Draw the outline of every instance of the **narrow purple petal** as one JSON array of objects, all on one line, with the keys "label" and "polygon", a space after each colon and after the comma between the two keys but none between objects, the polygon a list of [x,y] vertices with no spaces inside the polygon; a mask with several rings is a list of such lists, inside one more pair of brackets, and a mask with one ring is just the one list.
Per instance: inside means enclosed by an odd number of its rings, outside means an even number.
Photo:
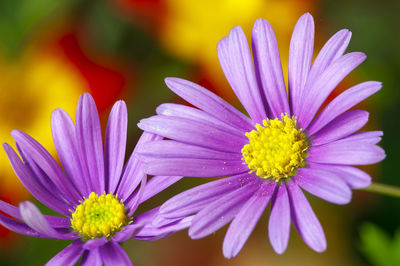
[{"label": "narrow purple petal", "polygon": [[95,102],[90,94],[87,93],[80,97],[78,104],[76,115],[76,121],[77,143],[81,162],[86,180],[89,180],[91,191],[101,195],[105,190],[104,163],[102,135],[99,118]]},{"label": "narrow purple petal", "polygon": [[142,180],[144,175],[142,164],[136,157],[137,150],[139,146],[143,145],[144,143],[162,139],[162,137],[151,133],[143,132],[136,146],[124,168],[121,180],[119,185],[115,193],[119,195],[124,200],[128,199],[135,190],[139,184]]},{"label": "narrow purple petal", "polygon": [[309,163],[309,168],[319,169],[331,172],[348,184],[352,189],[359,189],[367,187],[371,184],[371,179],[370,175],[363,171],[355,167],[344,165],[333,165],[327,164]]},{"label": "narrow purple petal", "polygon": [[368,121],[369,113],[365,111],[361,110],[351,110],[344,113],[336,118],[327,125],[321,130],[316,133],[312,138],[311,142],[313,146],[324,144],[337,140],[341,139],[350,135],[363,127]]},{"label": "narrow purple petal", "polygon": [[317,252],[323,252],[326,248],[326,241],[324,233],[319,221],[301,190],[294,181],[290,181],[287,185],[289,196],[291,208],[291,214],[292,220],[296,229],[306,244],[311,248]]},{"label": "narrow purple petal", "polygon": [[125,205],[129,211],[128,212],[128,216],[132,216],[138,207],[144,191],[144,187],[146,186],[147,180],[147,176],[145,175],[143,175],[140,185],[140,187],[134,195],[133,193],[133,197],[130,197],[128,201],[125,201]]},{"label": "narrow purple petal", "polygon": [[380,89],[382,85],[380,82],[372,81],[367,81],[354,86],[348,89],[332,100],[311,123],[307,130],[311,136],[335,118],[341,114],[357,104],[366,98],[375,93]]},{"label": "narrow purple petal", "polygon": [[179,104],[165,103],[167,104],[162,104],[158,106],[156,110],[157,114],[162,115],[176,117],[180,117],[198,121],[220,129],[224,131],[229,132],[238,136],[244,137],[245,130],[236,128],[236,127],[230,125],[224,121],[217,118],[211,114],[201,110],[192,107],[186,106]]},{"label": "narrow purple petal", "polygon": [[[347,29],[343,29],[338,32],[331,37],[326,43],[320,51],[315,59],[308,76],[307,80],[307,84],[312,84],[323,72],[329,65],[341,56],[342,56],[346,49],[350,41],[352,33]],[[308,92],[304,91],[303,100],[306,96]]]},{"label": "narrow purple petal", "polygon": [[290,110],[288,100],[282,69],[278,46],[274,32],[270,24],[266,20],[258,19],[254,24],[252,36],[252,42],[255,66],[256,66],[256,74],[261,82],[262,87],[271,112],[272,118],[280,118],[282,113],[290,114]]},{"label": "narrow purple petal", "polygon": [[126,253],[119,244],[113,241],[109,241],[106,245],[100,247],[100,254],[102,255],[103,261],[105,265],[121,265],[119,266],[128,265],[133,265],[130,260],[127,254]]},{"label": "narrow purple petal", "polygon": [[22,163],[22,162],[14,150],[6,143],[3,146],[11,164],[13,169],[17,176],[20,180],[33,196],[47,206],[55,211],[65,215],[69,215],[68,209],[72,206],[63,201],[65,200],[58,197],[61,195],[57,195],[48,191],[27,166]]},{"label": "narrow purple petal", "polygon": [[117,101],[114,105],[110,113],[107,126],[105,140],[105,168],[106,184],[106,189],[109,193],[113,193],[116,189],[118,185],[121,175],[124,163],[125,155],[125,151],[127,135],[127,123],[128,125],[127,116],[127,108],[125,102],[121,101]]},{"label": "narrow purple petal", "polygon": [[160,212],[163,217],[170,218],[174,218],[183,217],[197,212],[221,197],[226,194],[238,189],[247,183],[259,181],[246,172],[245,174],[237,175],[224,178],[194,187],[179,194],[166,201],[161,207]]},{"label": "narrow purple petal", "polygon": [[87,182],[84,177],[78,151],[77,150],[76,136],[76,132],[74,124],[72,120],[69,116],[63,109],[57,109],[53,111],[51,118],[51,127],[53,138],[54,143],[60,160],[65,172],[72,180],[82,196],[90,194],[89,184]]},{"label": "narrow purple petal", "polygon": [[367,143],[358,141],[359,142],[351,141],[345,139],[341,140],[318,146],[310,148],[309,153],[307,160],[308,161],[319,163],[335,164],[356,165],[364,165],[371,164],[379,162],[384,159],[386,155],[384,151],[381,147]]},{"label": "narrow purple petal", "polygon": [[254,128],[253,123],[250,119],[233,107],[228,103],[210,91],[196,84],[182,79],[174,78],[166,78],[165,81],[168,87],[174,92],[188,102],[209,114],[241,130],[250,131]]},{"label": "narrow purple petal", "polygon": [[383,132],[381,131],[370,131],[368,132],[362,132],[356,133],[346,138],[347,141],[360,141],[366,143],[372,144],[376,144],[380,142],[381,140],[381,136],[383,136]]},{"label": "narrow purple petal", "polygon": [[96,238],[88,240],[83,243],[82,247],[87,250],[94,250],[103,245],[107,243],[108,242],[107,238],[103,236],[102,238]]},{"label": "narrow purple petal", "polygon": [[223,253],[226,258],[231,258],[236,256],[240,251],[254,229],[257,223],[264,211],[272,195],[276,185],[276,183],[270,183],[264,182],[259,189],[243,206],[230,225],[225,236],[223,244]]},{"label": "narrow purple petal", "polygon": [[82,243],[80,240],[76,240],[69,245],[60,252],[49,261],[46,264],[46,266],[55,266],[64,265],[68,266],[69,265],[73,266],[78,260],[81,256],[84,250],[82,247]]},{"label": "narrow purple petal", "polygon": [[152,241],[167,237],[168,236],[177,231],[183,230],[189,227],[193,218],[193,216],[189,216],[182,219],[175,219],[173,220],[169,223],[165,225],[161,226],[157,226],[149,224],[148,224],[134,236],[135,239],[147,241]]},{"label": "narrow purple petal", "polygon": [[347,184],[339,177],[333,172],[329,171],[322,170],[318,168],[315,169],[310,167],[311,168],[302,168],[298,169],[298,173],[294,179],[297,184],[305,190],[310,193],[320,198],[333,203],[338,204],[346,204],[350,202],[352,194],[351,190]]},{"label": "narrow purple petal", "polygon": [[311,66],[314,44],[314,23],[313,18],[308,12],[300,17],[294,28],[290,42],[289,55],[289,63],[288,67],[289,73],[288,77],[290,106],[293,114],[297,114],[302,104],[301,99],[303,92]]},{"label": "narrow purple petal", "polygon": [[239,152],[244,145],[248,143],[248,139],[221,130],[217,128],[197,121],[184,118],[158,115],[145,119],[143,119],[139,122],[138,127],[145,131],[160,135],[164,137],[179,141],[186,143],[227,152]]},{"label": "narrow purple petal", "polygon": [[77,190],[74,185],[71,181],[63,172],[57,163],[52,157],[38,142],[28,135],[21,131],[13,130],[11,133],[17,144],[23,152],[25,156],[30,158],[51,180],[55,184],[56,188],[60,190],[68,199],[72,204],[76,205],[81,198],[80,194]]},{"label": "narrow purple petal", "polygon": [[298,112],[294,113],[298,118],[298,121],[302,128],[307,128],[309,124],[317,112],[320,107],[329,95],[340,82],[353,70],[364,61],[366,57],[365,54],[358,52],[353,52],[345,55],[336,60],[316,79],[314,83],[307,88],[308,93],[301,103],[301,108]]},{"label": "narrow purple petal", "polygon": [[139,202],[140,203],[141,203],[147,200],[165,189],[172,185],[184,177],[182,176],[154,176],[149,180],[144,188],[142,197],[141,198]]},{"label": "narrow purple petal", "polygon": [[230,175],[237,174],[249,171],[248,167],[243,164],[241,160],[233,161],[224,160],[204,159],[180,158],[153,158],[146,162],[144,170],[147,174],[156,175],[174,175],[181,176],[204,177],[217,177]]},{"label": "narrow purple petal", "polygon": [[80,263],[81,266],[102,266],[103,264],[102,258],[98,248],[93,250],[89,250],[91,251],[86,250],[82,256],[82,259]]},{"label": "narrow purple petal", "polygon": [[268,231],[270,242],[273,248],[276,253],[281,254],[286,250],[288,244],[290,233],[290,223],[291,219],[290,212],[290,207],[288,193],[285,185],[281,184],[277,189],[277,191],[272,199],[271,210],[268,227]]},{"label": "narrow purple petal", "polygon": [[218,43],[217,48],[218,57],[223,71],[230,85],[238,98],[254,122],[261,123],[267,116],[266,111],[258,85],[253,65],[252,57],[250,51],[246,37],[240,26],[236,26],[231,30],[229,36],[223,39]]},{"label": "narrow purple petal", "polygon": [[197,215],[195,215],[192,221],[192,224],[189,229],[189,233],[190,237],[194,239],[198,239],[206,236],[216,231],[232,220],[238,213],[243,206],[258,189],[260,185],[248,184],[236,190],[226,194],[222,196],[217,200],[210,204],[205,208],[200,211]]},{"label": "narrow purple petal", "polygon": [[76,236],[69,234],[61,234],[52,227],[50,225],[46,219],[36,206],[32,203],[28,201],[24,201],[26,202],[21,202],[19,206],[20,212],[21,217],[26,224],[31,228],[39,233],[47,236],[51,238],[72,239],[76,238]]},{"label": "narrow purple petal", "polygon": [[137,153],[142,157],[147,157],[150,159],[155,157],[158,158],[186,158],[209,159],[234,160],[242,160],[242,154],[238,152],[235,153],[218,151],[213,149],[192,145],[187,144],[180,142],[168,140],[161,140],[147,143],[138,147]]},{"label": "narrow purple petal", "polygon": [[136,234],[142,230],[145,225],[144,224],[140,224],[134,223],[136,224],[131,224],[124,227],[123,231],[119,232],[117,232],[115,236],[113,238],[114,241],[120,242],[124,242],[133,237],[137,235]]},{"label": "narrow purple petal", "polygon": [[0,214],[0,224],[6,228],[14,232],[24,235],[42,238],[50,238],[46,235],[44,235],[37,232],[25,224],[21,222],[11,219],[7,217],[2,214]]}]

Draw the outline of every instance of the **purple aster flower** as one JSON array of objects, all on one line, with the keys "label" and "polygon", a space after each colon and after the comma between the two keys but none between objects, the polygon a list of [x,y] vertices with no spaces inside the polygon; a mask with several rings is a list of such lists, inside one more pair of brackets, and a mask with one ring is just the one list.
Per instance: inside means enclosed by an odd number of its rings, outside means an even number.
[{"label": "purple aster flower", "polygon": [[[156,227],[151,224],[160,208],[156,208],[142,214],[134,215],[138,205],[156,194],[180,179],[180,176],[155,176],[146,183],[146,176],[143,171],[142,163],[137,160],[135,156],[131,156],[124,169],[125,150],[127,131],[127,111],[125,103],[121,100],[115,103],[109,117],[105,138],[104,155],[100,124],[96,106],[91,95],[85,94],[79,99],[75,125],[63,109],[58,109],[53,112],[51,122],[54,143],[60,159],[64,172],[46,150],[35,140],[23,132],[16,130],[12,132],[22,161],[14,150],[5,142],[4,147],[15,173],[28,190],[40,201],[48,207],[64,217],[43,215],[32,202],[21,202],[18,208],[0,200],[0,210],[15,219],[0,214],[0,223],[7,228],[18,233],[36,237],[75,240],[49,261],[46,265],[73,265],[82,257],[81,263],[85,265],[131,265],[130,259],[118,243],[134,238],[142,240],[156,240],[188,226],[191,218],[171,219],[163,226]],[[149,133],[144,133],[138,143],[144,143],[162,139],[162,137]]]},{"label": "purple aster flower", "polygon": [[312,64],[314,40],[314,24],[312,16],[307,13],[299,19],[293,31],[289,53],[289,87],[287,91],[284,81],[277,42],[270,24],[260,18],[253,26],[252,45],[254,64],[245,35],[240,27],[233,28],[229,35],[219,42],[217,48],[220,63],[226,77],[250,118],[235,109],[221,98],[193,83],[175,78],[167,78],[166,83],[169,88],[196,108],[175,104],[163,104],[157,108],[157,115],[140,121],[139,127],[144,130],[170,139],[151,142],[139,147],[138,155],[145,163],[145,172],[156,175],[178,175],[200,177],[224,177],[218,180],[195,187],[172,198],[161,206],[160,213],[164,219],[174,219],[194,215],[188,234],[195,239],[205,237],[230,222],[223,244],[223,252],[226,258],[237,256],[270,201],[271,205],[268,229],[270,242],[275,251],[280,254],[284,252],[288,244],[291,221],[307,245],[317,252],[326,250],[326,241],[322,227],[303,193],[302,189],[327,201],[338,204],[347,204],[351,199],[351,188],[364,188],[370,184],[370,175],[351,165],[364,165],[378,162],[385,158],[385,152],[376,145],[381,139],[382,131],[364,132],[355,133],[366,124],[369,114],[364,110],[348,110],[381,88],[381,83],[373,81],[361,83],[345,91],[334,99],[317,115],[318,110],[331,92],[345,77],[365,59],[365,54],[358,52],[344,54],[352,33],[345,29],[338,32],[328,40]]}]

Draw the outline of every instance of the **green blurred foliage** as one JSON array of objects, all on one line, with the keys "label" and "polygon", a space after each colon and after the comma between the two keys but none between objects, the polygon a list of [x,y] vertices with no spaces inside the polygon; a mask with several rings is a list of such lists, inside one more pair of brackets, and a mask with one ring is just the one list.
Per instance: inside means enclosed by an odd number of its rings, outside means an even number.
[{"label": "green blurred foliage", "polygon": [[400,265],[400,228],[398,228],[393,238],[387,233],[376,225],[370,223],[366,223],[361,226],[360,233],[361,241],[359,247],[360,250],[372,265],[379,266],[389,266]]}]

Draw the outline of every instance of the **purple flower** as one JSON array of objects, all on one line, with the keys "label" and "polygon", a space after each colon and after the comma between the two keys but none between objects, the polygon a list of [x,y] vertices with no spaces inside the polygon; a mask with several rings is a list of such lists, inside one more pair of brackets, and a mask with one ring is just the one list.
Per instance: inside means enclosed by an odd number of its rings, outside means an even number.
[{"label": "purple flower", "polygon": [[270,24],[260,18],[253,26],[252,45],[254,64],[246,38],[240,26],[233,28],[228,36],[219,41],[217,48],[220,64],[232,88],[249,115],[250,119],[216,95],[193,83],[175,78],[167,78],[166,83],[169,88],[198,109],[176,104],[163,104],[157,108],[157,115],[140,121],[139,127],[144,130],[171,139],[151,142],[139,147],[138,155],[145,163],[145,172],[156,175],[177,175],[201,177],[220,177],[224,178],[191,189],[172,198],[161,206],[160,213],[164,219],[174,219],[194,215],[188,234],[195,239],[205,237],[232,221],[224,239],[223,250],[225,257],[230,258],[238,254],[270,201],[271,209],[268,228],[270,241],[275,251],[280,254],[284,252],[288,244],[291,221],[307,245],[317,252],[326,250],[326,241],[322,227],[303,193],[302,189],[327,201],[338,204],[347,204],[351,199],[351,188],[364,188],[370,184],[370,175],[350,165],[364,165],[378,162],[385,158],[385,152],[375,144],[381,140],[382,131],[356,133],[369,120],[367,111],[349,109],[381,88],[381,83],[372,81],[361,83],[345,91],[332,101],[317,115],[318,110],[331,92],[345,77],[365,59],[365,54],[358,52],[343,54],[352,34],[347,30],[340,30],[326,43],[312,64],[314,37],[314,25],[312,16],[307,13],[302,16],[295,26],[290,45],[289,58],[289,87],[287,92],[282,72],[277,42]]},{"label": "purple flower", "polygon": [[[49,261],[47,265],[74,265],[82,255],[81,263],[85,265],[131,265],[130,259],[118,243],[134,238],[141,240],[155,240],[166,236],[189,225],[191,218],[167,220],[164,226],[154,227],[152,223],[159,209],[157,208],[138,215],[134,215],[137,206],[180,179],[180,176],[155,176],[146,183],[146,177],[141,163],[132,155],[124,168],[125,149],[127,130],[127,110],[124,101],[117,101],[110,112],[105,138],[104,156],[103,152],[102,135],[96,106],[90,94],[84,94],[79,100],[75,125],[63,109],[58,109],[53,112],[51,122],[54,143],[65,173],[47,151],[35,140],[23,132],[16,130],[11,132],[23,161],[6,142],[4,147],[15,173],[28,190],[41,202],[64,217],[43,215],[32,202],[21,202],[18,208],[0,200],[0,210],[14,218],[12,219],[0,214],[0,223],[7,228],[18,233],[36,237],[75,240]],[[159,140],[163,137],[148,133],[144,133],[139,140],[139,144]]]}]

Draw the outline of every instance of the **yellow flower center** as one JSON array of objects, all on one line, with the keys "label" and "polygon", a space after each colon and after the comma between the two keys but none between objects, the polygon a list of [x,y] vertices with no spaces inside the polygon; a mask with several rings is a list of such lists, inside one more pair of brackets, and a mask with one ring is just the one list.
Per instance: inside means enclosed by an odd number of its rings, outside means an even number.
[{"label": "yellow flower center", "polygon": [[79,233],[83,239],[90,239],[104,236],[108,237],[114,234],[118,231],[120,231],[123,226],[129,223],[129,220],[126,215],[124,204],[111,194],[104,194],[100,196],[93,192],[89,196],[89,197],[76,207],[72,214],[71,223],[73,230]]},{"label": "yellow flower center", "polygon": [[286,114],[282,114],[281,119],[263,120],[263,126],[256,124],[257,130],[245,133],[249,140],[249,144],[244,145],[241,151],[243,156],[244,164],[247,164],[251,172],[255,172],[260,178],[273,180],[277,182],[282,179],[289,178],[296,175],[297,168],[305,166],[305,162],[304,158],[307,156],[308,142],[305,135],[301,129],[297,128],[296,121],[296,117],[290,117]]}]

